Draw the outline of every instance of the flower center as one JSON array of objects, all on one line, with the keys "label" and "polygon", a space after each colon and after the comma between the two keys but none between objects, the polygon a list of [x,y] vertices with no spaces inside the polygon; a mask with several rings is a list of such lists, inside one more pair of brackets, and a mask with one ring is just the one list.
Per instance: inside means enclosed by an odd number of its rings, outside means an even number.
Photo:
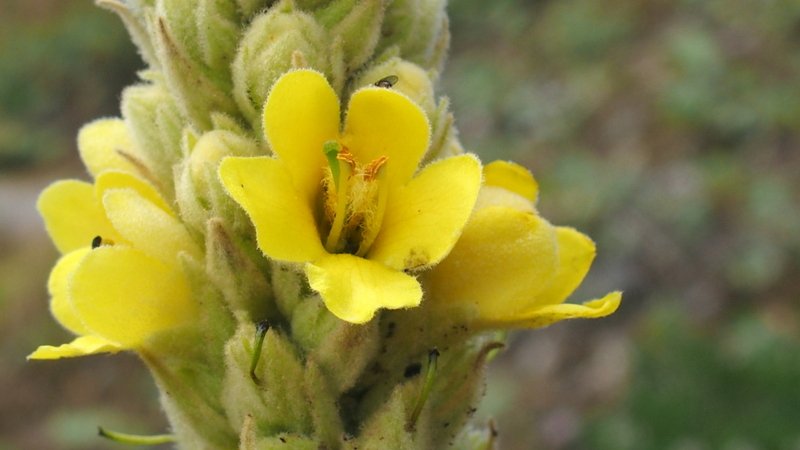
[{"label": "flower center", "polygon": [[359,164],[347,148],[337,141],[329,141],[322,147],[330,165],[323,178],[325,223],[322,229],[330,229],[324,243],[328,253],[348,253],[363,257],[374,241],[380,228],[386,201],[386,189],[380,189],[381,181],[385,179],[384,167],[388,158],[384,156],[376,159],[365,165]]}]

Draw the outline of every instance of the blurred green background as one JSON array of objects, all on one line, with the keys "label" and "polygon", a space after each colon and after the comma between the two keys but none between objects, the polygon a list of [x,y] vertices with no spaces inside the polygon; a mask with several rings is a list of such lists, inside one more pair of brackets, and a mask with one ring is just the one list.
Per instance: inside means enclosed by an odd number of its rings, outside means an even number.
[{"label": "blurred green background", "polygon": [[[800,150],[800,3],[796,0],[451,0],[452,52],[441,82],[441,92],[450,96],[465,147],[485,160],[511,159],[528,166],[541,184],[540,209],[553,223],[572,225],[596,239],[599,257],[574,301],[597,297],[613,289],[625,290],[622,308],[610,318],[556,324],[546,329],[514,333],[510,347],[492,362],[486,396],[475,420],[497,419],[502,449],[693,450],[800,450]],[[0,5],[0,449],[120,449],[95,437],[96,424],[142,434],[166,431],[151,380],[133,355],[99,356],[55,362],[24,362],[37,344],[62,342],[70,338],[47,314],[46,277],[57,255],[33,206],[40,189],[59,177],[86,177],[74,147],[78,126],[96,117],[118,115],[119,93],[142,65],[117,18],[84,0],[4,0]]]}]

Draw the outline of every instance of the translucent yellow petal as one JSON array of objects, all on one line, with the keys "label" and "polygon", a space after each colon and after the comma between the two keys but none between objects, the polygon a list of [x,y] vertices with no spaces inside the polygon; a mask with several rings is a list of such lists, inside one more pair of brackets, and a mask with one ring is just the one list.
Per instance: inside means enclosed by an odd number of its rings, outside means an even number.
[{"label": "translucent yellow petal", "polygon": [[458,238],[472,211],[481,183],[480,162],[473,155],[461,155],[436,162],[430,165],[405,186],[391,191],[383,221],[378,235],[366,257],[399,270],[418,268],[437,263],[448,253]]},{"label": "translucent yellow petal", "polygon": [[118,344],[96,336],[82,336],[77,338],[70,343],[56,347],[52,346],[41,346],[26,358],[30,359],[47,360],[74,357],[83,356],[101,353],[116,353],[127,348]]},{"label": "translucent yellow petal", "polygon": [[388,183],[402,185],[409,181],[417,169],[420,161],[429,146],[429,125],[424,112],[415,104],[405,96],[393,90],[375,87],[366,87],[353,94],[348,107],[345,129],[342,139],[344,144],[361,164],[366,164],[382,156],[388,157],[385,167]]},{"label": "translucent yellow petal", "polygon": [[319,189],[322,176],[322,168],[327,164],[323,152],[323,144],[327,141],[338,138],[340,121],[339,104],[338,97],[322,74],[311,70],[296,70],[283,75],[274,85],[266,101],[264,115],[264,128],[268,142],[279,159],[284,163],[294,179],[295,188],[311,201]]},{"label": "translucent yellow petal", "polygon": [[135,248],[157,259],[171,267],[179,267],[179,254],[183,251],[187,252],[197,259],[202,259],[202,252],[197,246],[180,220],[154,204],[134,190],[129,188],[123,189],[113,189],[106,191],[103,197],[103,202],[109,219],[121,235]]},{"label": "translucent yellow petal", "polygon": [[102,246],[88,253],[74,272],[69,287],[69,295],[75,311],[92,334],[118,343],[125,348],[138,348],[146,338],[158,332],[176,326],[194,318],[196,308],[188,283],[178,267],[170,267],[158,260],[132,248],[120,246]]},{"label": "translucent yellow petal", "polygon": [[582,318],[600,318],[611,314],[616,311],[621,301],[621,292],[611,292],[602,298],[590,301],[581,305],[575,304],[561,304],[544,306],[512,318],[486,322],[479,322],[477,326],[512,329],[519,328],[539,328],[565,319]]},{"label": "translucent yellow petal", "polygon": [[85,255],[90,251],[90,247],[87,246],[69,253],[60,258],[51,271],[48,281],[48,290],[51,297],[50,302],[50,309],[55,318],[66,328],[72,332],[79,335],[89,334],[89,332],[76,314],[68,297],[68,282],[77,266]]},{"label": "translucent yellow petal", "polygon": [[532,214],[537,214],[534,203],[521,195],[503,188],[495,186],[488,186],[484,184],[481,188],[474,209],[479,210],[491,206],[506,206],[521,212]]},{"label": "translucent yellow petal", "polygon": [[298,262],[306,262],[315,260],[325,254],[313,214],[311,201],[302,197],[294,187],[292,177],[283,162],[269,157],[246,158],[228,157],[223,160],[219,169],[220,178],[230,194],[247,212],[256,228],[258,246],[268,256],[278,260]]},{"label": "translucent yellow petal", "polygon": [[414,307],[419,305],[422,295],[420,286],[416,279],[402,272],[391,269],[379,263],[346,254],[326,255],[320,260],[306,266],[306,272],[311,288],[320,293],[328,309],[340,319],[353,323],[364,323],[370,320],[379,308],[394,309]]},{"label": "translucent yellow petal", "polygon": [[503,320],[508,317],[514,317],[529,306],[550,282],[555,275],[558,263],[555,229],[546,221],[538,216],[522,213],[508,207],[494,206],[475,212],[452,251],[431,273],[431,294],[434,301],[452,304],[462,303],[474,306],[484,320]]},{"label": "translucent yellow petal", "polygon": [[40,195],[37,203],[37,207],[44,219],[46,228],[59,251],[63,254],[91,244],[92,240],[99,235],[105,237],[119,237],[110,222],[106,217],[101,205],[95,200],[94,189],[91,184],[76,180],[61,180],[50,185]]},{"label": "translucent yellow petal", "polygon": [[484,167],[484,171],[485,185],[500,187],[516,193],[535,203],[538,192],[538,184],[528,170],[520,165],[505,161],[494,161]]},{"label": "translucent yellow petal", "polygon": [[116,118],[111,119],[98,119],[83,126],[78,135],[78,147],[81,158],[91,174],[95,177],[104,170],[119,170],[137,173],[137,168],[119,153],[124,152],[133,156],[137,156],[123,120]]},{"label": "translucent yellow petal", "polygon": [[96,199],[102,199],[105,191],[112,189],[127,188],[133,189],[143,197],[169,214],[175,217],[175,214],[152,185],[146,181],[129,173],[117,171],[105,171],[96,178],[95,183]]},{"label": "translucent yellow petal", "polygon": [[552,282],[542,293],[538,295],[535,304],[540,305],[557,304],[563,302],[580,284],[588,272],[596,253],[595,245],[590,238],[574,229],[566,227],[556,227],[558,244],[559,266],[556,274]]}]

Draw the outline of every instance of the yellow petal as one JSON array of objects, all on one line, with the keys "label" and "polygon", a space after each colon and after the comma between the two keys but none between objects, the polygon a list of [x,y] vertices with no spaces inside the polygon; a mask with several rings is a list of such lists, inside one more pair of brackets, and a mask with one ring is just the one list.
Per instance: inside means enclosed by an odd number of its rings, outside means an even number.
[{"label": "yellow petal", "polygon": [[474,210],[479,210],[491,206],[504,206],[509,207],[521,212],[532,214],[537,214],[533,202],[522,196],[516,193],[500,187],[494,186],[488,186],[484,184],[481,188],[475,204]]},{"label": "yellow petal", "polygon": [[548,305],[514,318],[489,322],[478,323],[478,327],[482,325],[487,327],[512,329],[517,328],[539,328],[565,319],[582,318],[597,318],[609,315],[616,311],[621,301],[621,292],[610,292],[603,298],[590,301],[581,305],[575,304],[566,304]]},{"label": "yellow petal", "polygon": [[89,334],[89,332],[76,314],[68,297],[68,282],[77,266],[85,255],[90,251],[90,247],[87,246],[69,253],[60,258],[51,271],[48,281],[48,290],[51,297],[50,302],[50,309],[55,318],[66,328],[72,332],[79,335]]},{"label": "yellow petal", "polygon": [[112,170],[104,172],[97,177],[95,183],[95,194],[97,199],[102,199],[105,191],[112,189],[126,188],[130,188],[136,191],[143,197],[169,214],[175,217],[175,214],[152,185],[146,181],[129,173]]},{"label": "yellow petal", "polygon": [[396,91],[383,88],[366,87],[353,94],[348,107],[345,129],[342,139],[344,144],[361,164],[366,164],[382,156],[388,157],[385,167],[387,180],[390,185],[402,185],[412,178],[429,144],[429,125],[424,112],[408,98]]},{"label": "yellow petal", "polygon": [[47,187],[38,198],[37,207],[44,219],[45,226],[59,251],[63,254],[91,244],[92,240],[98,235],[115,239],[119,236],[105,215],[101,205],[95,200],[94,189],[91,184],[76,180],[60,180]]},{"label": "yellow petal", "polygon": [[431,291],[433,300],[452,304],[465,303],[473,306],[479,311],[479,316],[487,320],[502,320],[507,317],[513,317],[527,308],[551,281],[556,272],[558,262],[555,230],[547,221],[535,215],[522,213],[508,207],[494,206],[475,212],[452,251],[431,273]]},{"label": "yellow petal", "polygon": [[95,177],[103,171],[111,169],[137,173],[137,168],[121,155],[120,151],[133,156],[137,156],[123,120],[116,118],[112,119],[98,119],[83,126],[78,135],[78,147],[81,158],[91,174]]},{"label": "yellow petal", "polygon": [[197,259],[202,259],[202,253],[193,240],[181,221],[143,197],[135,190],[128,188],[124,189],[112,189],[105,192],[103,202],[109,219],[121,235],[137,249],[157,259],[171,267],[179,267],[179,254],[184,251],[189,253]]},{"label": "yellow petal", "polygon": [[283,75],[274,85],[266,101],[264,115],[264,128],[267,139],[273,151],[286,166],[292,176],[296,188],[311,202],[319,189],[326,160],[323,153],[323,144],[339,136],[340,113],[338,97],[321,73],[310,70],[296,70]]},{"label": "yellow petal", "polygon": [[373,317],[376,310],[383,308],[390,309],[406,308],[418,306],[421,300],[422,292],[419,283],[412,277],[402,272],[393,270],[379,263],[346,254],[339,254],[326,256],[312,264],[305,266],[311,288],[320,293],[328,309],[340,319],[353,323],[365,323]]},{"label": "yellow petal", "polygon": [[312,261],[325,254],[312,211],[310,202],[302,197],[294,187],[292,177],[283,162],[269,157],[246,158],[228,157],[223,160],[219,169],[220,178],[230,194],[247,212],[256,229],[258,246],[268,256],[281,261],[304,262]]},{"label": "yellow petal", "polygon": [[520,165],[505,161],[494,161],[484,167],[485,185],[500,187],[516,193],[535,203],[538,192],[538,184],[528,170]]},{"label": "yellow petal", "polygon": [[69,296],[76,313],[93,334],[118,343],[125,348],[138,348],[146,338],[158,332],[178,325],[193,318],[196,308],[188,283],[179,268],[168,266],[158,260],[132,248],[120,246],[101,246],[88,253],[74,272],[69,287]]},{"label": "yellow petal", "polygon": [[448,253],[460,235],[472,211],[481,183],[480,163],[473,155],[461,155],[436,162],[428,166],[415,178],[405,186],[391,192],[379,233],[366,257],[399,270],[418,268],[437,263]]},{"label": "yellow petal", "polygon": [[559,265],[555,276],[552,282],[542,293],[538,295],[535,304],[540,305],[557,304],[563,302],[580,284],[588,272],[596,253],[595,245],[590,238],[574,229],[566,227],[556,227],[558,245]]},{"label": "yellow petal", "polygon": [[96,336],[82,336],[77,338],[70,343],[56,347],[52,346],[41,346],[26,358],[30,359],[47,360],[83,356],[101,353],[116,353],[127,348],[118,344]]}]

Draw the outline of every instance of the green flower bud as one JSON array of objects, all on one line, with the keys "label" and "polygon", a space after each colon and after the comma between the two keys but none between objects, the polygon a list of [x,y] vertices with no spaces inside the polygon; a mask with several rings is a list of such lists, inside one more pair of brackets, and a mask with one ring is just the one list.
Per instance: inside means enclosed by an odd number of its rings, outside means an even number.
[{"label": "green flower bud", "polygon": [[402,57],[422,66],[427,69],[440,70],[446,49],[449,44],[449,34],[447,18],[445,12],[446,0],[394,0],[387,9],[382,32],[383,37],[378,46],[379,53],[395,45],[400,48]]},{"label": "green flower bud", "polygon": [[[196,228],[205,226],[205,221],[210,217],[227,217],[233,219],[242,215],[239,209],[219,182],[217,172],[220,161],[227,156],[257,156],[261,149],[254,141],[232,131],[214,130],[201,136],[188,152],[188,160],[182,167],[178,183],[176,195],[184,221]],[[246,231],[248,228],[236,231]]]},{"label": "green flower bud", "polygon": [[250,377],[250,367],[254,345],[255,327],[251,322],[243,322],[232,339],[226,344],[225,359],[227,368],[222,396],[222,402],[233,429],[241,430],[249,413],[253,415],[258,436],[272,436],[282,432],[294,433],[309,436],[312,432],[312,421],[305,393],[305,381],[304,368],[294,347],[283,335],[272,328],[265,335],[260,357],[255,372],[258,382]]},{"label": "green flower bud", "polygon": [[339,0],[321,10],[315,15],[321,24],[329,30],[332,37],[341,37],[344,63],[345,67],[349,68],[348,72],[352,72],[359,68],[372,57],[380,35],[385,7],[385,0]]},{"label": "green flower bud", "polygon": [[[205,51],[194,47],[187,49],[177,39],[171,27],[175,26],[183,39],[183,34],[191,34],[192,27],[181,27],[182,21],[171,21],[161,14],[179,14],[174,11],[169,13],[164,9],[168,5],[160,4],[160,16],[149,16],[149,27],[154,38],[156,53],[160,63],[165,81],[181,110],[194,126],[200,130],[211,129],[211,112],[221,112],[236,116],[238,112],[235,103],[230,95],[231,87],[230,76],[227,68],[224,64],[229,56],[224,54],[225,50],[232,52],[226,39],[215,41],[213,35],[209,35]],[[179,0],[169,0],[179,3]]]},{"label": "green flower bud", "polygon": [[454,124],[454,115],[449,110],[449,101],[446,97],[441,99],[432,120],[432,135],[430,148],[424,159],[427,162],[464,153],[464,150],[458,138],[458,131]]},{"label": "green flower bud", "polygon": [[244,313],[249,320],[258,320],[265,319],[274,320],[278,315],[275,309],[269,284],[264,274],[264,269],[256,265],[254,261],[267,261],[260,255],[249,255],[242,246],[235,242],[233,237],[221,218],[213,218],[208,221],[206,237],[206,272],[221,292],[230,310],[238,314]]},{"label": "green flower bud", "polygon": [[233,95],[243,115],[251,122],[254,129],[261,130],[261,112],[270,89],[278,78],[293,67],[294,55],[299,53],[307,66],[325,73],[329,73],[329,64],[326,54],[327,47],[326,33],[311,16],[295,9],[291,0],[284,0],[253,20],[245,32],[232,66],[233,84]]},{"label": "green flower bud", "polygon": [[166,199],[170,200],[174,198],[174,185],[173,166],[181,160],[180,143],[185,122],[167,88],[160,81],[150,84],[135,85],[125,89],[122,94],[122,113],[128,125],[132,140],[147,160],[150,169],[157,181],[157,186]]}]

